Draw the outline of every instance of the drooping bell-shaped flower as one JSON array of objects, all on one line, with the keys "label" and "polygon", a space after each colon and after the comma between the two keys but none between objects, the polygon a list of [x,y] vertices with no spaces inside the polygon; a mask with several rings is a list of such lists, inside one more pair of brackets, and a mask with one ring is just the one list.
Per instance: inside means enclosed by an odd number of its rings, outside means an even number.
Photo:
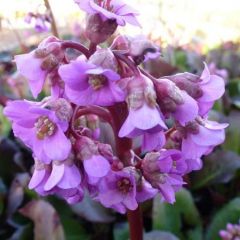
[{"label": "drooping bell-shaped flower", "polygon": [[43,87],[45,81],[48,74],[54,71],[60,64],[64,57],[64,53],[61,48],[60,40],[55,37],[48,37],[40,43],[37,49],[29,53],[15,56],[15,59],[18,71],[25,77],[28,79],[30,88],[33,95],[36,98],[41,91]]},{"label": "drooping bell-shaped flower", "polygon": [[[21,139],[26,145],[32,149],[35,156],[41,161],[45,163],[49,163],[53,160],[57,159],[59,160],[63,160],[67,158],[70,152],[71,148],[71,144],[69,140],[64,133],[68,127],[68,121],[70,120],[72,112],[71,105],[64,99],[59,99],[59,105],[55,102],[56,108],[51,109],[51,102],[41,103],[20,100],[9,102],[4,110],[4,114],[12,121],[13,125],[12,125],[15,136]],[[65,110],[68,109],[68,111],[62,111],[62,106]]]},{"label": "drooping bell-shaped flower", "polygon": [[156,104],[156,98],[152,83],[145,76],[141,76],[137,78],[133,78],[127,85],[128,96],[127,100],[129,108],[129,113],[127,118],[123,124],[119,132],[119,137],[126,137],[133,138],[139,136],[143,136],[143,142],[142,149],[145,151],[161,148],[165,142],[165,137],[163,131],[165,129],[167,129],[162,114]]}]

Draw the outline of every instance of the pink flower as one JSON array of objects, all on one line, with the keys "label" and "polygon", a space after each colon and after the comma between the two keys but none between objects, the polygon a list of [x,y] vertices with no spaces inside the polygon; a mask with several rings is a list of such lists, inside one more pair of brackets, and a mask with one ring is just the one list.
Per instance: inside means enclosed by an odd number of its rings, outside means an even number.
[{"label": "pink flower", "polygon": [[205,67],[200,77],[197,76],[190,73],[177,74],[173,76],[167,77],[172,81],[174,81],[179,88],[186,91],[189,95],[197,101],[199,109],[199,113],[197,113],[201,116],[205,116],[209,111],[212,107],[215,101],[219,99],[223,94],[225,90],[225,84],[223,79],[219,76],[215,75],[211,75],[207,66],[204,62]]},{"label": "pink flower", "polygon": [[224,129],[229,125],[225,123],[221,124],[216,122],[205,119],[198,118],[197,121],[188,124],[184,130],[185,131],[184,135],[185,135],[182,139],[182,146],[181,148],[183,156],[186,160],[188,164],[189,171],[196,170],[200,169],[202,165],[200,158],[204,155],[211,153],[214,147],[224,142],[225,137],[225,133]]},{"label": "pink flower", "polygon": [[7,106],[4,110],[4,114],[12,121],[13,125],[12,125],[15,136],[20,138],[25,144],[33,150],[35,156],[41,161],[45,163],[49,163],[53,160],[63,160],[67,158],[70,152],[71,148],[71,144],[69,140],[64,133],[68,127],[68,120],[64,112],[64,116],[57,109],[56,111],[45,108],[42,102],[41,104],[34,102],[17,100],[17,101],[8,102]]},{"label": "pink flower", "polygon": [[198,105],[196,101],[183,90],[181,90],[177,87],[175,83],[167,79],[161,78],[162,79],[158,79],[155,83],[155,87],[157,96],[157,100],[160,107],[165,116],[167,117],[170,115],[176,120],[183,126],[190,121],[194,120],[197,117],[198,113]]},{"label": "pink flower", "polygon": [[159,109],[156,105],[155,93],[151,85],[148,81],[147,86],[145,81],[148,79],[141,77],[143,78],[134,78],[129,82],[128,87],[129,96],[128,94],[129,115],[123,124],[119,132],[119,137],[125,137],[134,138],[138,136],[143,136],[143,142],[142,149],[145,151],[161,148],[165,142],[165,136],[163,130],[168,128],[167,127],[164,122],[164,119]]},{"label": "pink flower", "polygon": [[80,59],[73,61],[69,64],[64,65],[59,68],[59,73],[61,77],[65,83],[65,91],[68,98],[74,103],[82,106],[91,105],[109,106],[115,103],[124,101],[125,93],[120,88],[116,82],[121,78],[117,73],[110,69],[105,69]]},{"label": "pink flower", "polygon": [[61,47],[60,40],[54,37],[48,37],[40,43],[37,49],[29,53],[15,56],[15,59],[18,71],[25,77],[29,80],[30,89],[35,99],[41,91],[43,87],[45,81],[48,74],[54,71],[58,66],[64,57],[64,53],[62,52]]},{"label": "pink flower", "polygon": [[135,26],[140,26],[139,22],[137,21],[136,16],[139,14],[135,10],[121,0],[100,0],[96,1],[92,0],[75,0],[75,1],[83,11],[84,11],[91,15],[98,14],[100,15],[103,21],[106,21],[107,19],[116,21],[118,25],[123,26],[127,23],[128,23]]},{"label": "pink flower", "polygon": [[110,173],[99,182],[99,186],[98,188],[99,192],[97,198],[105,207],[112,207],[123,213],[126,212],[126,209],[134,210],[136,209],[138,205],[136,199],[136,186],[134,176],[130,173],[124,171],[120,171],[116,172],[112,171]]}]

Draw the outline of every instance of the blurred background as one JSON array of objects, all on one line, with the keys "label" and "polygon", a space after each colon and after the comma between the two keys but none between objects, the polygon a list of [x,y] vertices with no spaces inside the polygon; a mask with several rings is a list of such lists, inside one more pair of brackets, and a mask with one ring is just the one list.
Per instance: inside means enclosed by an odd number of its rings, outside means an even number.
[{"label": "blurred background", "polygon": [[[226,92],[222,99],[215,104],[214,109],[210,114],[212,119],[230,123],[227,134],[225,143],[204,159],[203,169],[186,176],[187,187],[177,194],[177,202],[173,206],[160,202],[159,197],[142,205],[146,233],[152,230],[161,232],[161,238],[152,237],[147,239],[219,240],[219,230],[225,229],[227,223],[238,224],[240,217],[240,78],[240,1],[236,0],[131,0],[131,5],[139,11],[142,28],[138,29],[129,26],[119,29],[115,35],[120,33],[130,35],[145,34],[162,48],[162,58],[146,62],[143,67],[156,77],[187,71],[194,73],[200,73],[203,68],[203,61],[206,61],[212,73],[219,75],[225,79],[226,87]],[[33,192],[28,190],[27,186],[32,169],[33,161],[30,151],[13,137],[10,124],[2,114],[2,110],[6,99],[32,99],[26,80],[16,72],[15,66],[12,60],[14,55],[27,52],[36,47],[43,38],[52,34],[48,12],[42,0],[0,0],[0,239],[46,240],[65,239],[128,240],[128,228],[126,217],[105,209],[95,202],[86,197],[82,203],[72,206],[67,205],[64,201],[53,196],[45,198],[40,198]],[[72,0],[50,0],[52,9],[61,38],[88,43],[84,35],[85,15]],[[40,99],[48,94],[49,90],[47,85],[45,91],[41,94]]]}]

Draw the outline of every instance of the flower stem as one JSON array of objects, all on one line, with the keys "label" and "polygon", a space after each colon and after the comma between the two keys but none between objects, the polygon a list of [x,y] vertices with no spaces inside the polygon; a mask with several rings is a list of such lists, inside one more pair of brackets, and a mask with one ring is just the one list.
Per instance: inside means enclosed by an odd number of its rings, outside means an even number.
[{"label": "flower stem", "polygon": [[86,47],[79,43],[71,41],[65,41],[63,42],[62,43],[62,48],[64,49],[71,48],[77,50],[86,56],[86,58],[89,58],[90,54],[89,55],[89,51]]},{"label": "flower stem", "polygon": [[125,63],[133,72],[136,76],[139,76],[140,74],[140,72],[133,61],[129,58],[126,56],[122,54],[117,52],[118,51],[113,51],[114,54],[116,58]]},{"label": "flower stem", "polygon": [[91,42],[89,48],[90,55],[94,54],[97,48],[96,44],[95,44]]},{"label": "flower stem", "polygon": [[51,8],[50,4],[48,0],[44,0],[45,5],[47,9],[49,12],[51,19],[51,29],[52,33],[55,37],[59,38],[59,34],[57,28],[55,19]]},{"label": "flower stem", "polygon": [[139,206],[138,207],[135,211],[128,210],[127,214],[128,218],[129,225],[130,231],[130,239],[133,240],[143,240],[143,226],[141,210]]}]

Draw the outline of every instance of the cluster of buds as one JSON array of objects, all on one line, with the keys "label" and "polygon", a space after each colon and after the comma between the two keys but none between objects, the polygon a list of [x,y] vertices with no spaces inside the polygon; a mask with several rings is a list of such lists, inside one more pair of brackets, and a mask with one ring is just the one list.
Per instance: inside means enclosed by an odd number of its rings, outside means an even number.
[{"label": "cluster of buds", "polygon": [[[156,79],[139,67],[142,62],[159,56],[159,48],[142,36],[135,37],[117,36],[110,48],[101,48],[98,44],[103,42],[111,36],[119,25],[123,26],[127,23],[138,26],[137,12],[120,0],[74,0],[87,14],[86,36],[91,40],[89,49],[77,42],[62,41],[54,37],[49,37],[42,42],[37,49],[27,54],[15,56],[18,71],[27,78],[34,97],[38,96],[47,80],[51,83],[51,95],[40,102],[21,100],[9,102],[3,112],[11,120],[14,133],[28,147],[32,150],[35,161],[34,171],[29,186],[41,195],[56,194],[71,203],[81,202],[85,192],[105,206],[124,213],[129,209],[134,211],[139,204],[160,194],[163,200],[173,204],[175,200],[175,193],[184,185],[183,176],[191,171],[200,169],[202,165],[202,157],[212,152],[214,147],[224,142],[226,125],[208,120],[208,114],[213,105],[224,93],[224,80],[219,76],[211,75],[206,64],[201,76],[185,73]],[[69,61],[65,48],[74,48],[82,53],[76,59]]]},{"label": "cluster of buds", "polygon": [[238,222],[238,224],[234,224],[228,223],[226,227],[226,230],[221,230],[219,233],[220,236],[222,240],[240,240],[240,226]]}]

